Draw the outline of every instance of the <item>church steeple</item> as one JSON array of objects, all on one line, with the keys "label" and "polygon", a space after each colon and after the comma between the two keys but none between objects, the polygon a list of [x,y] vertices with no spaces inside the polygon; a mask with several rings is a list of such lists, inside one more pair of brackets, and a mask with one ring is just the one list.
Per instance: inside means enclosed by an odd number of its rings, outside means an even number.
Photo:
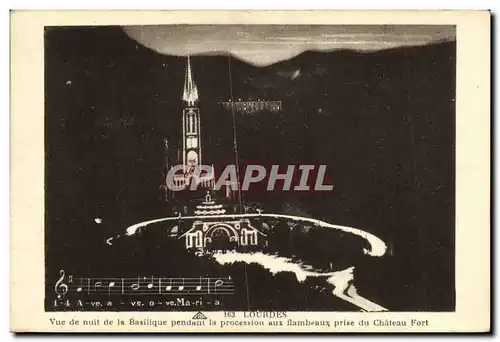
[{"label": "church steeple", "polygon": [[[197,87],[194,81],[191,66],[189,55],[188,56],[185,71],[185,78],[183,90],[182,99],[185,103],[182,113],[182,151],[181,149],[182,157],[178,162],[182,162],[182,174],[177,173],[173,175],[173,186],[178,189],[173,191],[183,190],[187,188],[192,189],[192,184],[196,185],[195,190],[199,186],[205,190],[209,190],[213,188],[215,183],[213,168],[208,171],[198,166],[203,166],[202,161],[202,148],[200,110],[197,104],[199,99]],[[165,141],[165,148],[168,149],[168,141]],[[168,186],[170,185],[167,176],[166,181]],[[168,160],[166,163],[168,169]]]},{"label": "church steeple", "polygon": [[198,100],[198,92],[196,84],[193,79],[192,72],[189,55],[188,55],[186,68],[185,73],[185,79],[183,93],[182,98],[186,103],[187,101],[188,106],[194,106],[195,102],[199,101]]}]

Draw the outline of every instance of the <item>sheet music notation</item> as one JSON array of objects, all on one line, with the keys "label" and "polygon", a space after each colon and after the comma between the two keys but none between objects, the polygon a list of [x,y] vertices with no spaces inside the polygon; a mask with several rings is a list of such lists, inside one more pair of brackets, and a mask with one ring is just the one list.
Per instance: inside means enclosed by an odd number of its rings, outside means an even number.
[{"label": "sheet music notation", "polygon": [[67,293],[95,295],[203,295],[228,295],[234,293],[234,286],[231,277],[199,277],[193,278],[177,277],[138,277],[106,278],[74,277],[70,274],[66,279],[65,270],[60,270],[60,277],[54,286],[54,290],[57,295],[58,299],[62,299]]}]

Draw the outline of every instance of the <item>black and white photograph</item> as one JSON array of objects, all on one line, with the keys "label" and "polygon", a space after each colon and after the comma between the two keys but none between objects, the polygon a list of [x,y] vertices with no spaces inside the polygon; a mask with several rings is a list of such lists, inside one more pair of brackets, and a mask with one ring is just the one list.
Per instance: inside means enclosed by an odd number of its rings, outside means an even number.
[{"label": "black and white photograph", "polygon": [[44,30],[45,210],[45,311],[200,311],[200,319],[210,311],[288,312],[295,311],[406,312],[454,312],[456,308],[455,260],[456,48],[456,26],[450,25],[201,25],[178,24],[131,26],[46,26]]}]

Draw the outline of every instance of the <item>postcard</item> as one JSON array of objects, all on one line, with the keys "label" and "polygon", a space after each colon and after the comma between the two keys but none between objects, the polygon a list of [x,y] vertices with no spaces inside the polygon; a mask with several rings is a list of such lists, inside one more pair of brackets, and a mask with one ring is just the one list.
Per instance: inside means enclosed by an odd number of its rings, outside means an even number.
[{"label": "postcard", "polygon": [[11,12],[11,330],[15,332],[231,332],[296,333],[311,332],[489,332],[490,324],[490,13],[486,11],[15,11]]}]

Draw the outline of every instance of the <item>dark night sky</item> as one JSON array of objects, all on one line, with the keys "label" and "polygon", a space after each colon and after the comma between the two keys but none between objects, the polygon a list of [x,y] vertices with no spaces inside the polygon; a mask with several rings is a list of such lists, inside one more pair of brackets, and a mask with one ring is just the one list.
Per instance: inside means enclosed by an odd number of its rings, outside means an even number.
[{"label": "dark night sky", "polygon": [[[247,199],[273,202],[277,211],[281,204],[291,204],[300,210],[333,223],[363,228],[388,241],[391,252],[399,260],[393,265],[402,283],[414,296],[414,307],[428,307],[433,303],[444,309],[454,306],[454,266],[455,102],[455,42],[446,42],[417,47],[404,47],[364,53],[347,50],[331,52],[303,52],[294,58],[266,67],[257,67],[235,59],[230,59],[235,97],[278,99],[284,101],[284,112],[279,114],[262,113],[236,117],[241,163],[282,164],[306,163],[328,165],[328,180],[335,186],[330,196],[307,193],[248,194]],[[159,189],[163,156],[163,137],[168,136],[173,142],[179,138],[185,58],[158,54],[132,40],[119,27],[79,28],[46,28],[46,208],[48,265],[62,259],[68,260],[89,248],[92,243],[139,221],[162,215]],[[232,163],[230,115],[216,103],[229,97],[228,56],[193,56],[192,62],[201,100],[205,153],[216,163]],[[96,226],[92,220],[100,216],[107,225]]]},{"label": "dark night sky", "polygon": [[223,25],[153,25],[151,26],[127,26],[123,28],[127,34],[141,44],[163,54],[170,55],[185,56],[189,54],[230,54],[248,63],[258,66],[266,66],[295,57],[305,51],[333,51],[345,49],[357,51],[376,51],[404,46],[420,46],[432,43],[450,41],[455,41],[455,26],[425,25]]}]

